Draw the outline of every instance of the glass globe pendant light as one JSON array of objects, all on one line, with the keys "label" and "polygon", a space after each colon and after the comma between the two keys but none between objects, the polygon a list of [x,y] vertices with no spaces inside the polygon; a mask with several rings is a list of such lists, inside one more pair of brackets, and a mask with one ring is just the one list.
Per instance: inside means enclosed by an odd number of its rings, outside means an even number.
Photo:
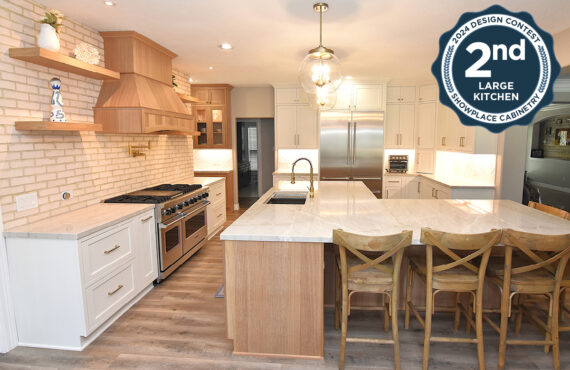
[{"label": "glass globe pendant light", "polygon": [[[320,31],[319,46],[310,50],[303,60],[300,66],[298,76],[299,82],[304,90],[308,93],[323,96],[335,91],[341,83],[343,78],[340,63],[333,50],[322,45],[322,13],[328,11],[328,4],[324,3],[317,3],[313,5],[314,12],[319,12],[320,18]],[[328,86],[325,94],[324,90],[317,91],[325,87]]]},{"label": "glass globe pendant light", "polygon": [[337,96],[336,91],[330,89],[330,85],[325,85],[322,87],[318,87],[315,93],[308,93],[309,103],[311,107],[321,111],[326,110],[332,109],[335,105]]}]

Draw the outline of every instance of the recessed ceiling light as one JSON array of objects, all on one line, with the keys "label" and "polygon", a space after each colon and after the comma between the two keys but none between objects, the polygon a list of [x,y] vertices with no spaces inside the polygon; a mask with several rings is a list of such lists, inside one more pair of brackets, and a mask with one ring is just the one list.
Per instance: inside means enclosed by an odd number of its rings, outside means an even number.
[{"label": "recessed ceiling light", "polygon": [[115,4],[115,2],[107,0],[103,2],[105,3],[104,4],[108,6],[114,6]]},{"label": "recessed ceiling light", "polygon": [[346,79],[350,80],[354,77],[351,76],[345,76]]},{"label": "recessed ceiling light", "polygon": [[210,69],[208,70],[212,70],[215,68],[212,66],[207,67]]},{"label": "recessed ceiling light", "polygon": [[193,82],[193,78],[190,77],[188,80],[189,82]]},{"label": "recessed ceiling light", "polygon": [[224,50],[231,50],[233,48],[231,44],[227,43],[223,43],[219,45],[220,48]]}]

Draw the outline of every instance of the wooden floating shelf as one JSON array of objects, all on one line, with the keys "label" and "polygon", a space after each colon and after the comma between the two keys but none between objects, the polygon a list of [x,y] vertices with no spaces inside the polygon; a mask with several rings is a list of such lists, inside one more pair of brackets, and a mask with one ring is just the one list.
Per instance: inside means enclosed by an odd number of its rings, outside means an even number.
[{"label": "wooden floating shelf", "polygon": [[96,124],[85,122],[62,122],[40,121],[16,121],[16,130],[37,131],[92,131],[99,132],[103,130],[103,126],[100,124]]},{"label": "wooden floating shelf", "polygon": [[179,93],[177,93],[181,100],[186,103],[204,103],[201,101],[197,98],[190,95]]},{"label": "wooden floating shelf", "polygon": [[96,65],[92,65],[87,63],[60,53],[37,47],[29,48],[10,48],[9,53],[10,57],[16,59],[72,73],[95,79],[103,80],[112,79],[116,80],[120,79],[120,73]]}]

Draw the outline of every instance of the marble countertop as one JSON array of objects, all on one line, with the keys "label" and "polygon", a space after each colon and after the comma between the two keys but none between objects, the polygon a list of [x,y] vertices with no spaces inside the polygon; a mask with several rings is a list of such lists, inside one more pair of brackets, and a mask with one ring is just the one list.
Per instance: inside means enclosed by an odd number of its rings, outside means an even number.
[{"label": "marble countertop", "polygon": [[182,180],[181,182],[183,183],[194,184],[200,184],[203,186],[207,186],[218,181],[225,181],[225,177],[190,177],[192,178],[187,178]]},{"label": "marble countertop", "polygon": [[10,238],[59,239],[80,239],[91,234],[144,212],[155,208],[155,204],[117,204],[99,203],[94,205],[45,219],[37,222],[24,225],[4,231],[4,236]]},{"label": "marble countertop", "polygon": [[436,176],[435,174],[419,173],[391,173],[385,172],[384,176],[391,177],[396,177],[400,176],[411,177],[423,177],[430,180],[437,182],[445,186],[456,188],[495,188],[494,183],[482,182],[476,179],[469,178],[455,177],[448,177]]},{"label": "marble countertop", "polygon": [[[377,199],[362,182],[315,182],[315,199],[308,198],[304,205],[265,204],[265,202],[279,187],[271,189],[264,195],[221,234],[221,240],[278,241],[305,242],[332,242],[332,229],[341,228],[346,231],[368,235],[384,235],[396,233],[406,230],[413,230],[413,244],[419,244],[421,226],[456,233],[473,233],[486,232],[493,228],[511,228],[523,231],[547,234],[557,234],[570,233],[570,221],[550,215],[508,200]],[[299,181],[296,185],[298,190],[305,190],[308,182]],[[284,190],[295,190],[290,185]]]},{"label": "marble countertop", "polygon": [[203,169],[197,170],[199,169],[194,169],[194,172],[197,173],[203,172],[210,173],[229,173],[233,171],[233,169],[229,168],[231,169],[225,169],[217,170],[219,169],[211,170],[207,170]]}]

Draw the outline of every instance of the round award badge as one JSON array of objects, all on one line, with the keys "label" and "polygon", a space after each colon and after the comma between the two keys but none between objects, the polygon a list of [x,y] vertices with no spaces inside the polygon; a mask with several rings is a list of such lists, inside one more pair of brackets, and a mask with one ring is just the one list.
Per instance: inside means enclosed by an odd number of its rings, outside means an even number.
[{"label": "round award badge", "polygon": [[551,103],[553,99],[553,85],[560,72],[560,66],[554,55],[552,36],[538,27],[528,12],[513,13],[498,5],[494,5],[479,13],[464,13],[454,28],[442,35],[439,41],[440,50],[437,58],[432,66],[432,72],[438,81],[441,103],[453,109],[458,115],[462,124],[470,126],[482,126],[493,132],[498,133],[513,125],[527,125],[531,123],[534,116],[542,107]]}]

